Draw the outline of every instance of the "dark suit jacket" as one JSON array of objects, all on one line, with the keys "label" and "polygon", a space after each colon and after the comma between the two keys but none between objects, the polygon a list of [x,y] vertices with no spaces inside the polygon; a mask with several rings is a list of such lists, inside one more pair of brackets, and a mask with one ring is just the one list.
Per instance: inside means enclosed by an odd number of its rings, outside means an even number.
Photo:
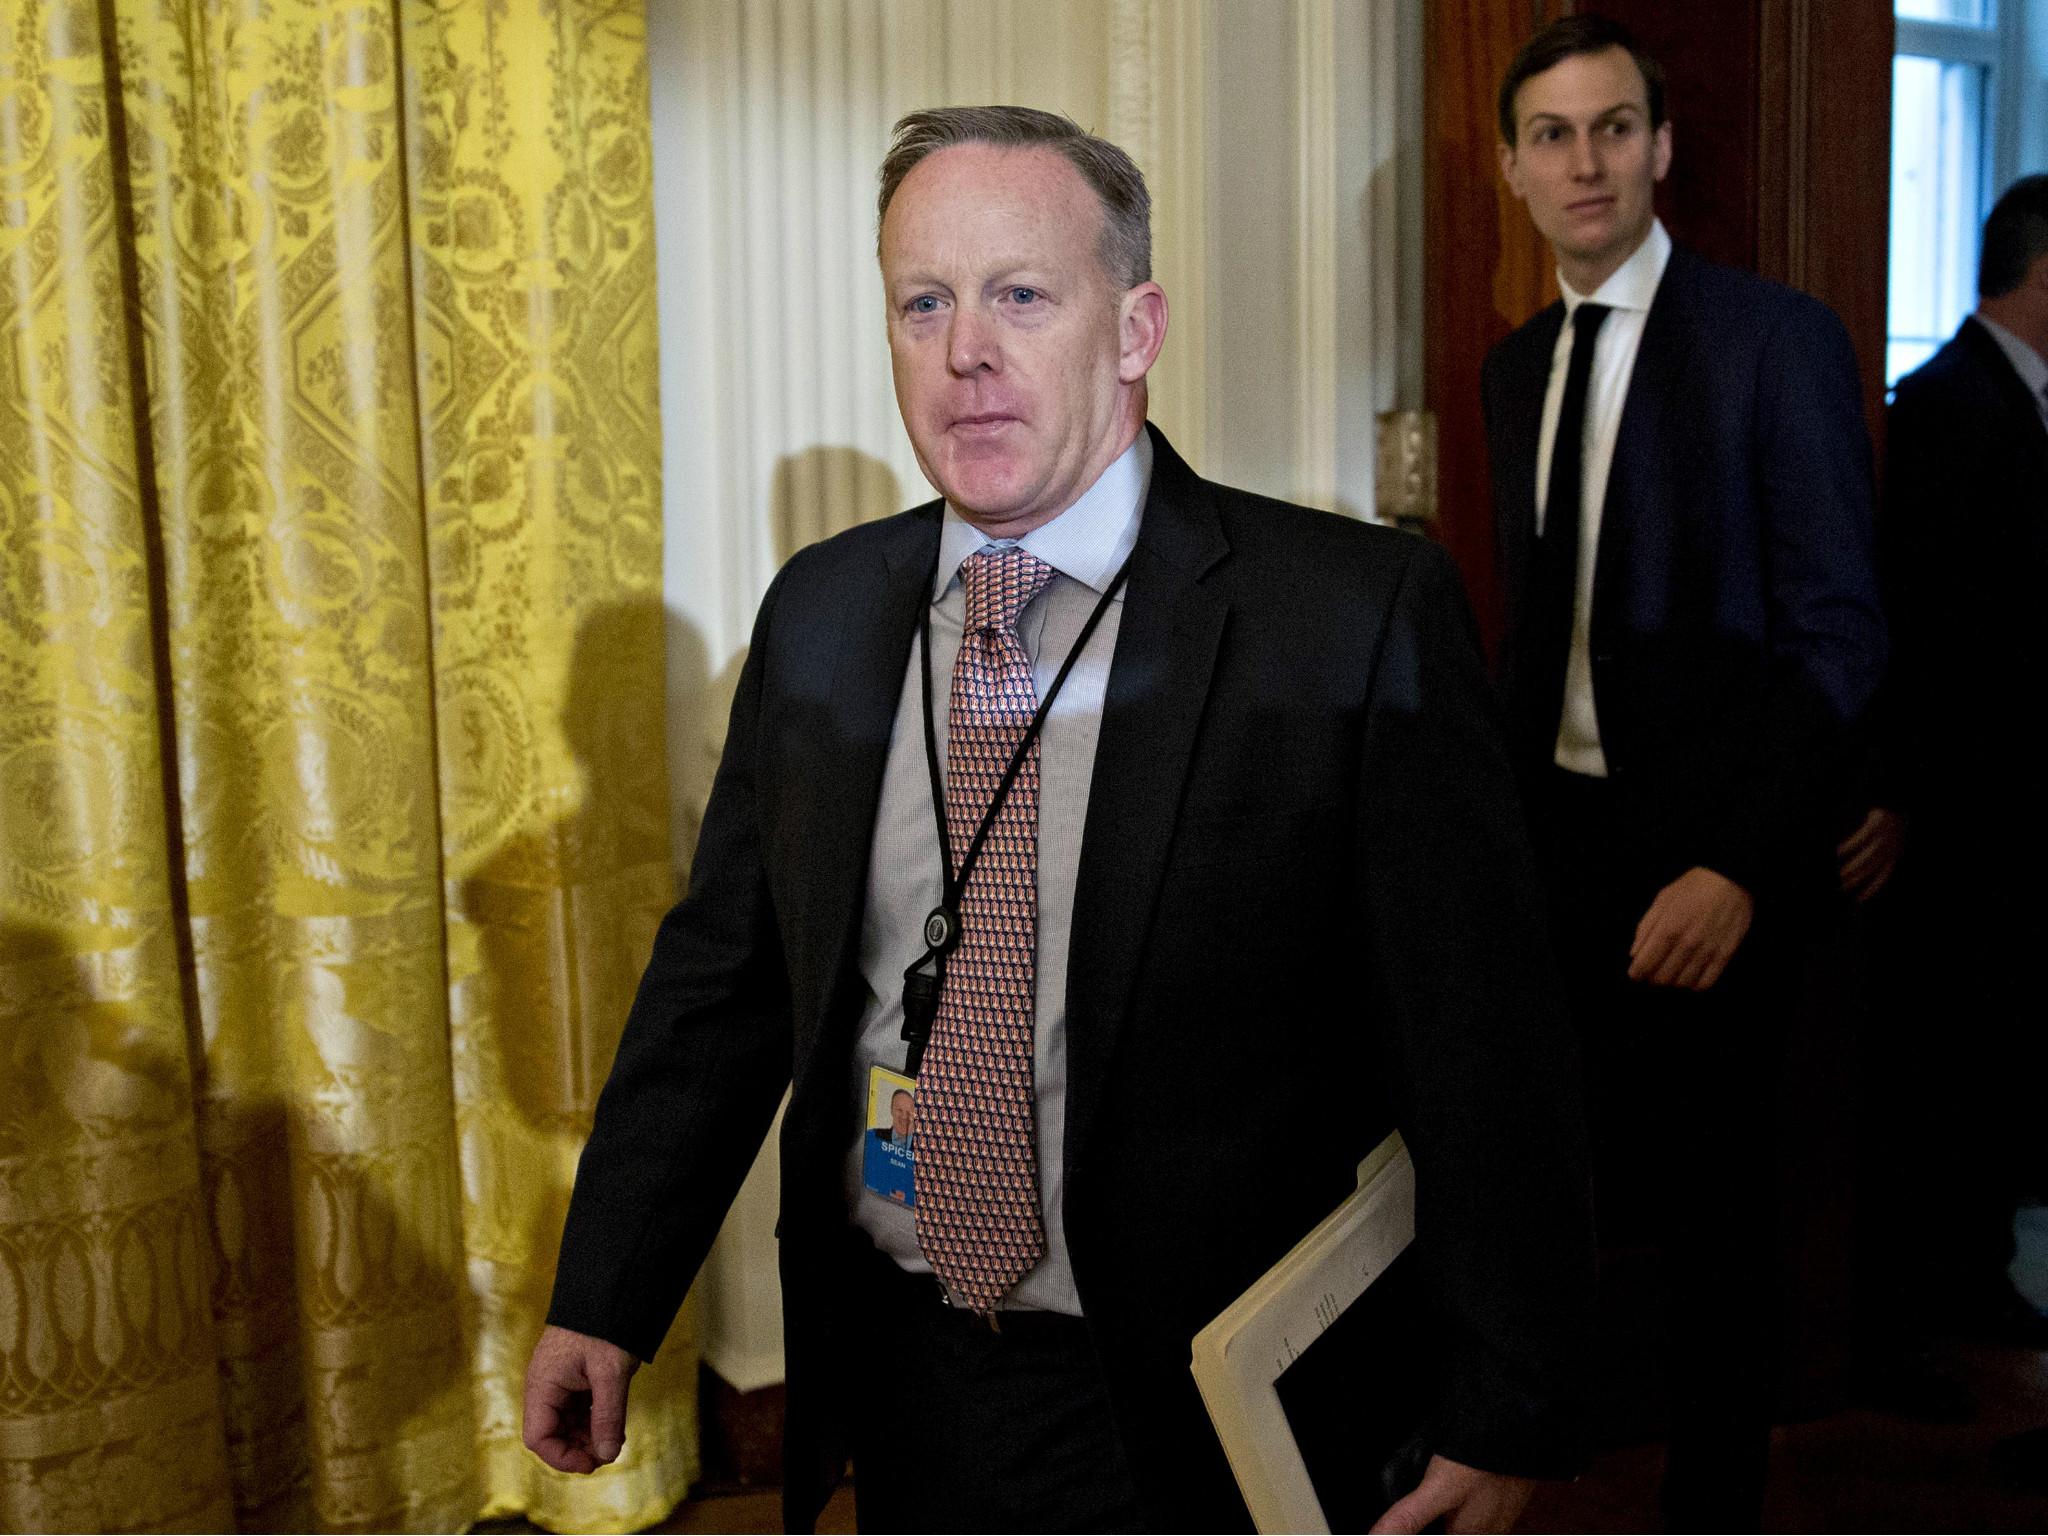
[{"label": "dark suit jacket", "polygon": [[[1826,882],[1833,841],[1848,813],[1851,732],[1863,715],[1882,671],[1885,639],[1874,562],[1869,455],[1855,355],[1840,321],[1812,297],[1674,249],[1649,312],[1623,410],[1598,541],[1589,636],[1595,703],[1606,761],[1644,847],[1664,880],[1703,864],[1758,894],[1795,882]],[[1565,307],[1558,302],[1507,337],[1490,352],[1482,371],[1501,575],[1510,611],[1499,676],[1511,698],[1535,539],[1535,479],[1544,393]],[[1556,721],[1516,744],[1524,769],[1548,762]]]},{"label": "dark suit jacket", "polygon": [[[1532,1473],[1567,1469],[1576,1457],[1568,1409],[1591,1270],[1587,1183],[1572,1043],[1561,1025],[1511,779],[1457,576],[1439,549],[1413,537],[1202,482],[1155,433],[1155,462],[1105,701],[1076,893],[1068,992],[1067,1234],[1075,1276],[1138,1489],[1163,1527],[1215,1528],[1247,1520],[1189,1374],[1191,1336],[1352,1189],[1356,1164],[1393,1123],[1405,1130],[1419,1174],[1419,1234],[1442,1317],[1440,1449],[1479,1466]],[[685,901],[665,921],[598,1110],[567,1222],[551,1320],[651,1355],[705,1254],[786,1083],[794,1086],[782,1134],[782,1250],[789,1403],[786,1500],[792,1525],[807,1529],[838,1468],[837,1413],[859,1412],[853,1354],[873,1344],[847,1309],[848,1229],[840,1172],[849,1137],[850,1046],[863,995],[856,960],[873,818],[897,701],[941,526],[936,502],[799,552],[762,605]]]},{"label": "dark suit jacket", "polygon": [[[1886,583],[1897,643],[1887,699],[1884,772],[1877,799],[1910,815],[1916,856],[1932,856],[1937,879],[1960,880],[1991,906],[2037,885],[2048,838],[2041,829],[2039,758],[2033,736],[2048,644],[2038,613],[2048,574],[2048,430],[2022,380],[1990,333],[1971,318],[1931,360],[1899,382],[1888,416],[1888,468],[1883,525]],[[1972,922],[1987,909],[1972,902]]]}]

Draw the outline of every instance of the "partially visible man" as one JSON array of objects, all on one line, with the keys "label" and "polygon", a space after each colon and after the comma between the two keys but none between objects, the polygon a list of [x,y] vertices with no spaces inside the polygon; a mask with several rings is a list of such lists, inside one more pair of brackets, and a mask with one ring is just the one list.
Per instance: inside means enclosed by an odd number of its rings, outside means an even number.
[{"label": "partially visible man", "polygon": [[1999,198],[1983,228],[1977,309],[1931,360],[1899,381],[1890,410],[1882,548],[1895,645],[1882,720],[1877,804],[1840,850],[1842,884],[1870,904],[1881,976],[1869,1073],[1876,1098],[1875,1150],[1899,1149],[1882,1171],[1889,1192],[1903,1180],[1922,1240],[1883,1246],[1881,1310],[1904,1345],[1951,1326],[2048,1349],[2048,1325],[2009,1281],[2015,1198],[2048,1194],[2048,1145],[2037,1100],[2048,1077],[2048,1050],[2031,959],[2048,919],[2048,821],[2040,814],[2042,767],[2034,733],[2048,650],[2038,611],[2048,583],[2048,174],[2019,179]]},{"label": "partially visible man", "polygon": [[1832,885],[1830,855],[1845,819],[1847,748],[1882,668],[1884,642],[1873,559],[1868,454],[1855,356],[1839,321],[1818,301],[1674,248],[1652,201],[1674,155],[1661,69],[1616,22],[1579,14],[1542,29],[1520,52],[1499,89],[1500,171],[1554,251],[1563,297],[1495,347],[1482,373],[1501,569],[1510,617],[1499,669],[1555,937],[1586,1053],[1602,1241],[1663,1249],[1670,1325],[1670,1433],[1661,1504],[1671,1528],[1757,1529],[1766,1474],[1776,1314],[1773,1098],[1801,938]]},{"label": "partially visible man", "polygon": [[[763,601],[685,900],[663,925],[579,1167],[549,1321],[528,1371],[526,1442],[555,1468],[588,1472],[620,1453],[626,1378],[659,1343],[787,1086],[780,1229],[787,1351],[786,1518],[808,1529],[851,1449],[862,1529],[1226,1529],[1248,1520],[1189,1371],[1191,1337],[1353,1189],[1358,1161],[1397,1123],[1411,1148],[1441,1390],[1418,1409],[1437,1454],[1387,1528],[1506,1529],[1537,1475],[1569,1471],[1591,1235],[1575,1067],[1556,999],[1514,790],[1454,569],[1428,542],[1201,481],[1146,420],[1146,377],[1166,334],[1166,298],[1149,277],[1148,197],[1129,156],[1058,117],[1018,108],[960,108],[906,117],[884,164],[879,241],[897,398],[918,459],[943,500],[799,552]],[[880,1094],[916,1090],[912,1190],[870,1184],[858,1146]],[[904,1386],[885,1423],[870,1411],[865,1376],[881,1346]]]}]

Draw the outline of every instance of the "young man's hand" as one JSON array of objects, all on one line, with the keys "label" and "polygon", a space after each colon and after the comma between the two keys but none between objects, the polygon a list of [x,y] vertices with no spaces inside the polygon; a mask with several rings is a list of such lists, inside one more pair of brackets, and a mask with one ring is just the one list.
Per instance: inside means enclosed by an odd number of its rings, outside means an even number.
[{"label": "young man's hand", "polygon": [[1661,890],[1638,925],[1630,953],[1629,978],[1652,985],[1703,991],[1715,985],[1747,934],[1754,914],[1754,898],[1741,886],[1708,868],[1694,867]]}]

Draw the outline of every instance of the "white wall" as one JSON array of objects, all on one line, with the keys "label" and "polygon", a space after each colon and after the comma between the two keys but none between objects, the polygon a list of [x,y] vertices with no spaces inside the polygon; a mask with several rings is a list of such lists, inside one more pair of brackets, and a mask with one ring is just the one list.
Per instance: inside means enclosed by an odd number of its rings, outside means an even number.
[{"label": "white wall", "polygon": [[[1358,514],[1372,507],[1373,412],[1419,402],[1420,0],[649,0],[661,332],[671,760],[679,864],[693,846],[752,609],[794,547],[929,498],[894,413],[874,256],[874,174],[895,117],[924,104],[1012,101],[1064,111],[1132,151],[1154,192],[1155,271],[1172,309],[1168,344],[1152,380],[1152,414],[1199,471],[1255,490]],[[700,1287],[705,1357],[742,1391],[780,1378],[772,1142],[730,1217]]]}]

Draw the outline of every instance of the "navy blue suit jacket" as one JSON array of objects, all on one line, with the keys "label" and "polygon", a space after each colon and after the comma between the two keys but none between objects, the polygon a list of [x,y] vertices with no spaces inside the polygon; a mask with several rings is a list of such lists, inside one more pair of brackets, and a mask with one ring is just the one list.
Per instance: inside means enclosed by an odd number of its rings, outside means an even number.
[{"label": "navy blue suit jacket", "polygon": [[[1855,354],[1838,318],[1811,296],[1674,249],[1648,316],[1623,409],[1598,541],[1589,632],[1594,691],[1603,751],[1637,833],[1665,879],[1705,865],[1756,893],[1826,878],[1833,842],[1849,809],[1853,739],[1883,672],[1885,637],[1874,558],[1870,460]],[[1493,348],[1482,373],[1501,577],[1509,613],[1499,678],[1512,695],[1536,534],[1535,482],[1543,398],[1565,306],[1553,304]],[[1550,740],[1517,743],[1525,771],[1549,760]]]}]

